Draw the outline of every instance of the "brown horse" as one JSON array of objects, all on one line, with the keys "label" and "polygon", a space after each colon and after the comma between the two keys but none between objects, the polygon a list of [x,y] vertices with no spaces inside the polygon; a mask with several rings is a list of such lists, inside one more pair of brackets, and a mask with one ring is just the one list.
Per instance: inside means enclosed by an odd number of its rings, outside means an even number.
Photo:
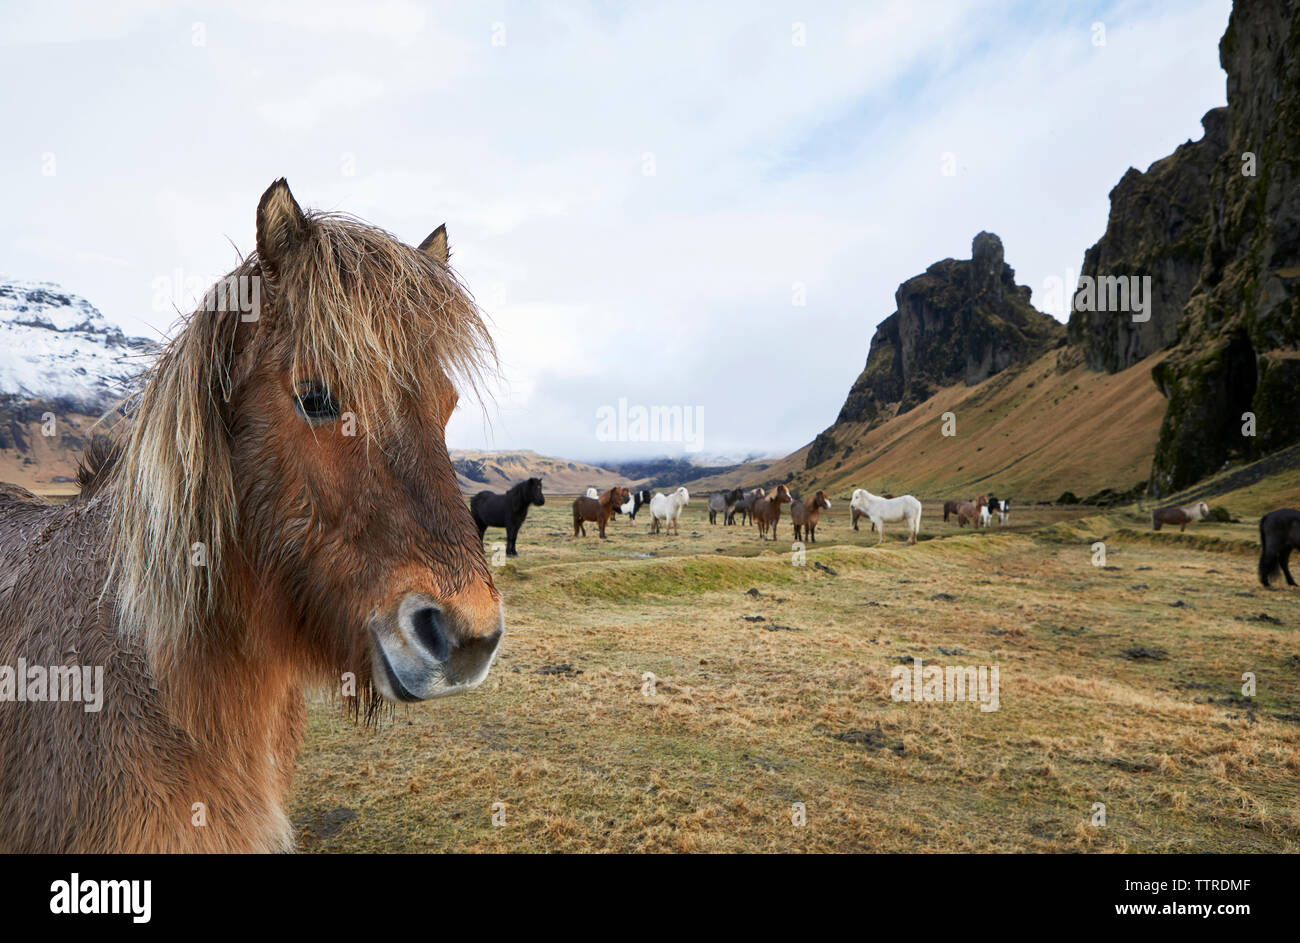
[{"label": "brown horse", "polygon": [[[284,802],[306,718],[303,684],[326,683],[370,719],[384,698],[410,702],[470,689],[485,678],[503,633],[501,603],[448,455],[443,431],[458,398],[453,378],[473,382],[496,357],[479,312],[448,266],[442,226],[417,249],[350,217],[302,212],[283,179],[262,196],[256,212],[256,251],[229,276],[258,286],[255,305],[206,303],[185,322],[147,373],[114,444],[95,444],[83,462],[81,495],[60,508],[12,488],[0,490],[0,708],[0,850],[7,852],[232,852],[293,850],[294,839]],[[27,664],[27,700],[13,698],[14,664]],[[98,710],[76,681],[102,677]],[[37,668],[51,683],[32,687]]]},{"label": "brown horse", "polygon": [[781,503],[790,503],[791,497],[786,485],[782,484],[770,495],[765,495],[755,498],[751,507],[750,512],[753,519],[758,525],[761,539],[766,540],[766,536],[769,526],[772,531],[772,539],[776,540],[776,528],[781,512]]},{"label": "brown horse", "polygon": [[988,505],[987,496],[982,495],[975,499],[959,502],[956,511],[958,525],[964,527],[969,520],[973,525],[979,522],[981,510]]},{"label": "brown horse", "polygon": [[573,501],[573,513],[574,537],[585,536],[585,522],[594,522],[598,524],[600,539],[606,539],[606,525],[616,509],[627,502],[631,494],[628,488],[613,487],[596,498],[581,496]]},{"label": "brown horse", "polygon": [[808,542],[816,542],[815,533],[821,511],[830,509],[831,504],[824,490],[819,490],[813,497],[803,501],[792,501],[790,511],[794,529],[794,540],[798,541],[805,538],[801,536],[801,530],[805,535]]}]

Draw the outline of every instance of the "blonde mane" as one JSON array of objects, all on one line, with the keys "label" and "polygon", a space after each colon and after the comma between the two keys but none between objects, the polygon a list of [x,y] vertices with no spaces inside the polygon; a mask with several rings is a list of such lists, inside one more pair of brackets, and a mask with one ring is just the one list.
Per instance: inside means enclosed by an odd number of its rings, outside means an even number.
[{"label": "blonde mane", "polygon": [[[166,659],[227,629],[224,575],[239,548],[238,514],[227,421],[239,404],[231,398],[252,367],[247,352],[280,351],[293,377],[319,379],[336,397],[367,443],[415,397],[434,409],[443,379],[480,393],[484,374],[497,368],[496,352],[482,317],[470,294],[446,264],[375,227],[343,214],[307,213],[304,227],[271,274],[252,253],[227,278],[261,278],[261,306],[254,324],[239,310],[198,310],[186,318],[127,401],[114,458],[91,473],[90,490],[108,493],[112,511],[110,567],[105,591],[114,596],[121,627],[144,636],[152,656]],[[201,552],[207,565],[194,565],[192,555]]]}]

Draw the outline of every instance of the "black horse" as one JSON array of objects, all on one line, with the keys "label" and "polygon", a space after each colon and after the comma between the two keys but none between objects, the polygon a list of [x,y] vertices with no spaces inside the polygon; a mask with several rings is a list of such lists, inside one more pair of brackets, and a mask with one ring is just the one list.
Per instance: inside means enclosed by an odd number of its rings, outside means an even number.
[{"label": "black horse", "polygon": [[1288,563],[1292,549],[1300,550],[1300,510],[1285,508],[1270,512],[1262,517],[1260,522],[1261,554],[1258,568],[1260,581],[1265,587],[1269,587],[1269,578],[1273,571],[1280,567],[1288,585],[1297,585],[1289,570]]},{"label": "black horse", "polygon": [[505,527],[506,531],[506,556],[517,556],[516,537],[525,519],[530,505],[542,506],[545,502],[540,478],[530,478],[510,488],[505,494],[483,491],[474,496],[470,503],[470,508],[481,538],[489,526]]}]

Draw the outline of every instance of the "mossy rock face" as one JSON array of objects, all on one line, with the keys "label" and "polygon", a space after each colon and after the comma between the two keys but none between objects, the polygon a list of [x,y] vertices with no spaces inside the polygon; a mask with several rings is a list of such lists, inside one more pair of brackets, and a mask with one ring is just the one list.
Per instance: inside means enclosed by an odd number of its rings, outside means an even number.
[{"label": "mossy rock face", "polygon": [[[1152,467],[1152,491],[1159,496],[1183,489],[1237,457],[1259,458],[1300,440],[1300,164],[1294,148],[1300,137],[1300,7],[1261,2],[1235,4],[1227,32],[1220,45],[1220,60],[1228,75],[1227,144],[1213,168],[1208,187],[1211,211],[1199,281],[1179,320],[1177,349],[1152,375],[1169,400]],[[1243,434],[1247,412],[1255,414],[1255,435]],[[1253,160],[1254,174],[1247,173],[1248,160]]]},{"label": "mossy rock face", "polygon": [[1151,278],[1146,321],[1134,321],[1131,311],[1084,310],[1086,295],[1074,295],[1068,327],[1069,342],[1080,347],[1091,369],[1115,373],[1176,342],[1180,316],[1200,277],[1211,216],[1209,177],[1227,145],[1227,108],[1216,108],[1203,116],[1204,137],[1183,145],[1143,173],[1131,167],[1110,193],[1111,207],[1105,234],[1086,253],[1079,275],[1096,280],[1112,276]]},{"label": "mossy rock face", "polygon": [[827,431],[818,434],[807,454],[805,468],[811,468],[833,457],[839,446],[835,440]]},{"label": "mossy rock face", "polygon": [[971,260],[945,259],[930,266],[926,272],[902,283],[895,294],[897,310],[879,324],[871,342],[867,363],[850,391],[836,422],[876,422],[926,401],[939,389],[961,381],[971,386],[1013,365],[1033,360],[1065,339],[1063,325],[1032,307],[1028,287],[1015,285],[1014,270],[1005,263],[1002,241],[993,233],[982,232],[973,239]]}]

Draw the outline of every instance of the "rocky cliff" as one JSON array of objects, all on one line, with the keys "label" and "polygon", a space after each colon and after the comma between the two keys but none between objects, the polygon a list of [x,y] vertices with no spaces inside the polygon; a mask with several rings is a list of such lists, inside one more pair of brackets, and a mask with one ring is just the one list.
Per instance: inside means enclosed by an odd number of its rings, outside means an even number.
[{"label": "rocky cliff", "polygon": [[[1227,74],[1227,146],[1217,161],[1210,180],[1210,214],[1199,280],[1178,321],[1176,349],[1152,374],[1168,401],[1153,464],[1151,489],[1162,495],[1188,486],[1235,457],[1256,458],[1300,440],[1300,114],[1300,4],[1286,0],[1238,0],[1220,44],[1220,61]],[[1254,416],[1254,435],[1245,434],[1248,412]]]},{"label": "rocky cliff", "polygon": [[1086,363],[1093,369],[1112,373],[1129,367],[1177,340],[1179,319],[1200,278],[1206,240],[1210,227],[1210,178],[1227,145],[1227,108],[1216,108],[1203,116],[1204,137],[1181,145],[1175,153],[1152,164],[1145,174],[1131,167],[1110,193],[1111,208],[1105,235],[1086,252],[1080,273],[1081,279],[1099,280],[1109,277],[1150,277],[1150,300],[1145,321],[1135,321],[1129,312],[1086,310],[1097,305],[1082,303],[1085,296],[1075,294],[1068,326],[1069,342],[1081,348]]},{"label": "rocky cliff", "polygon": [[[1005,263],[1003,244],[997,235],[981,231],[973,240],[971,260],[943,259],[901,285],[895,295],[897,310],[876,327],[865,368],[852,388],[836,422],[873,422],[913,408],[943,387],[959,382],[974,385],[1014,364],[1030,361],[1063,340],[1065,330],[1055,319],[1032,308],[1029,287],[1016,285],[1013,269]],[[829,437],[821,438],[809,455],[810,466],[828,456],[834,445]]]}]

